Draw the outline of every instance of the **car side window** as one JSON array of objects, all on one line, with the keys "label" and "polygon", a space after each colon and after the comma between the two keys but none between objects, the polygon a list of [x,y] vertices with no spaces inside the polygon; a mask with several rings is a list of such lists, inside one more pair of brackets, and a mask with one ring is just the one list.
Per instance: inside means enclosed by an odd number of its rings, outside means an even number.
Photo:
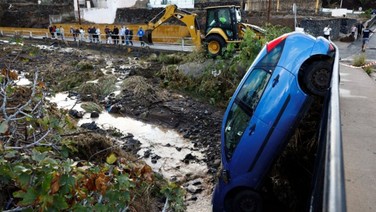
[{"label": "car side window", "polygon": [[257,105],[260,100],[262,95],[272,74],[262,69],[254,69],[249,75],[238,93],[232,106],[228,114],[225,127],[225,146],[227,159],[230,159],[248,125],[250,120]]},{"label": "car side window", "polygon": [[284,47],[284,43],[285,43],[284,41],[279,44],[279,45],[274,48],[263,58],[260,61],[257,65],[257,66],[264,67],[275,67],[279,61],[280,57],[281,57],[282,51]]}]

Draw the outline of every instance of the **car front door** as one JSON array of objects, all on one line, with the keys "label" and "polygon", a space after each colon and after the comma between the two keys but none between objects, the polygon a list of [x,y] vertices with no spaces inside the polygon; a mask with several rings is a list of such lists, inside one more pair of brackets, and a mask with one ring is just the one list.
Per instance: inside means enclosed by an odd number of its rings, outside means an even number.
[{"label": "car front door", "polygon": [[231,171],[231,175],[236,175],[242,173],[246,169],[245,167],[249,166],[249,160],[252,149],[257,149],[258,143],[257,141],[261,141],[266,136],[261,133],[255,133],[267,126],[260,122],[258,118],[254,116],[254,112],[267,85],[271,76],[271,72],[267,71],[264,69],[255,69],[250,72],[240,88],[237,91],[233,100],[231,100],[231,105],[225,114],[222,132],[223,145],[222,146],[224,154],[224,168]]},{"label": "car front door", "polygon": [[[266,158],[261,155],[269,140],[275,130],[275,126],[279,120],[290,99],[288,92],[293,79],[291,74],[282,68],[277,67],[273,71],[265,69],[261,69],[255,68],[249,75],[238,92],[228,113],[224,132],[226,158],[228,163],[226,168],[231,171],[232,177],[242,174],[251,170],[252,168],[260,158]],[[268,161],[261,161],[261,163],[268,163]]]}]

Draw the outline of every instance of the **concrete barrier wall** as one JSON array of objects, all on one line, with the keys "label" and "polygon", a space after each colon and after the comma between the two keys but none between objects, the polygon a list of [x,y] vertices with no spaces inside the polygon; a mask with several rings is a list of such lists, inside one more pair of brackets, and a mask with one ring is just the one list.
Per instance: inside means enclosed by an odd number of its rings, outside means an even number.
[{"label": "concrete barrier wall", "polygon": [[323,36],[323,31],[324,27],[328,25],[332,28],[331,35],[331,39],[335,40],[340,38],[340,33],[346,34],[350,34],[352,25],[357,23],[357,19],[337,18],[333,18],[335,19],[315,20],[305,19],[300,21],[300,27],[304,28],[304,31],[316,37],[319,36]]}]

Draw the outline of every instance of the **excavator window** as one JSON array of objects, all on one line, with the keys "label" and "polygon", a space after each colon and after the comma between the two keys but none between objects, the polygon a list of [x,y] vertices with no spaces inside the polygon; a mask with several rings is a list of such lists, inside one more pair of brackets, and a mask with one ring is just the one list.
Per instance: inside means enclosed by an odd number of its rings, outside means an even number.
[{"label": "excavator window", "polygon": [[233,32],[232,20],[230,8],[225,7],[223,8],[217,8],[211,9],[207,11],[207,22],[206,33],[208,33],[211,29],[216,28],[220,28],[231,38],[232,38],[234,33]]}]

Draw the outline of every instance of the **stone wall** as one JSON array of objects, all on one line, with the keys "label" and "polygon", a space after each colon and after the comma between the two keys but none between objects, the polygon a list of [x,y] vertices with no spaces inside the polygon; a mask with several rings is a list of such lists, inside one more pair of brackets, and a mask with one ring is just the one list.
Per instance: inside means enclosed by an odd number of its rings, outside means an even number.
[{"label": "stone wall", "polygon": [[[38,2],[38,0],[0,0],[0,4],[12,4],[16,5],[29,4],[37,4]],[[41,2],[41,4],[56,4],[73,4],[73,0],[40,0]]]},{"label": "stone wall", "polygon": [[323,31],[324,27],[328,25],[332,28],[331,35],[331,39],[335,40],[339,39],[341,33],[346,34],[350,34],[352,25],[357,23],[357,19],[339,18],[335,18],[333,19],[315,20],[305,19],[300,21],[300,27],[304,28],[305,32],[317,37],[318,36],[323,36]]},{"label": "stone wall", "polygon": [[[296,4],[298,10],[309,10],[314,11],[316,7],[316,1],[308,0],[246,0],[245,9],[249,11],[264,11],[268,10],[269,6],[269,1],[270,1],[270,7],[271,11],[275,12],[276,11],[291,11],[293,6],[291,5]],[[319,7],[321,7],[321,0],[320,0],[318,6]]]},{"label": "stone wall", "polygon": [[55,15],[68,14],[73,11],[73,5],[69,4],[65,4],[65,6],[60,5],[56,4],[50,5],[44,5],[32,4],[22,5],[18,4],[10,6],[10,4],[0,4],[0,26],[17,27],[40,28],[47,28],[49,24],[49,15]]}]

